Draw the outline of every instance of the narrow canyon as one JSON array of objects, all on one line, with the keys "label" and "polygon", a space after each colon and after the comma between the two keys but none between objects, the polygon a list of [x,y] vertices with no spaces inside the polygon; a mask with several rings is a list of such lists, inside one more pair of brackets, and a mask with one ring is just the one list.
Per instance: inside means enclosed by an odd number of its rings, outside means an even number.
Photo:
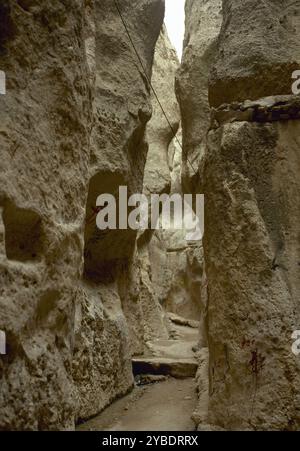
[{"label": "narrow canyon", "polygon": [[[185,0],[185,33],[181,63],[170,41],[164,21],[165,0],[0,0],[0,68],[5,86],[0,95],[0,431],[135,431],[297,431],[300,427],[300,352],[293,352],[293,342],[300,334],[300,95],[292,92],[293,73],[300,69],[300,1],[264,0]],[[99,230],[97,219],[100,212],[97,197],[105,193],[116,199],[118,214],[122,208],[118,190],[127,186],[128,197],[140,192],[146,200],[153,196],[205,195],[204,239],[189,239],[188,226],[176,227],[175,211],[171,210],[172,222],[164,228],[164,208],[158,209],[155,228],[115,227]]]}]

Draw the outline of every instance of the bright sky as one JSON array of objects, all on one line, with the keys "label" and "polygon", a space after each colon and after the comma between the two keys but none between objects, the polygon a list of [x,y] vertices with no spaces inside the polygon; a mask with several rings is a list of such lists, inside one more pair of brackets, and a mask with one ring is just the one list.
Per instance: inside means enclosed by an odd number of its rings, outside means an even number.
[{"label": "bright sky", "polygon": [[182,49],[184,36],[185,24],[184,25],[185,17],[184,10],[185,0],[165,0],[166,7],[165,22],[168,32],[168,34],[172,43],[176,49],[180,60],[181,59],[182,53]]}]

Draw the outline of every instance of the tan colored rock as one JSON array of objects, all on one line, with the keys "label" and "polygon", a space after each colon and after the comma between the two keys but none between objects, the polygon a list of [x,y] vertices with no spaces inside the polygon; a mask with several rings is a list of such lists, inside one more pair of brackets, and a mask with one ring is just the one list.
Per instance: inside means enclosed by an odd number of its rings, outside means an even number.
[{"label": "tan colored rock", "polygon": [[228,429],[249,429],[278,430],[299,428],[299,398],[295,395],[299,390],[300,361],[292,353],[292,332],[298,328],[300,319],[299,302],[299,268],[300,252],[298,230],[300,214],[298,170],[300,163],[298,148],[300,123],[294,122],[259,125],[240,123],[225,126],[209,135],[205,175],[206,213],[206,231],[204,244],[209,297],[208,301],[210,368],[210,382],[209,423]]},{"label": "tan colored rock", "polygon": [[7,91],[0,99],[0,150],[1,154],[0,197],[4,232],[2,236],[0,263],[1,290],[0,299],[0,329],[5,331],[7,340],[7,356],[0,356],[0,429],[42,430],[47,429],[70,429],[74,427],[74,404],[71,370],[72,349],[74,341],[74,313],[79,291],[83,248],[82,231],[89,159],[89,139],[92,123],[91,95],[92,91],[84,45],[85,35],[88,31],[88,8],[77,1],[70,10],[68,1],[0,2],[0,68],[6,73]]},{"label": "tan colored rock", "polygon": [[188,358],[195,358],[193,347],[197,345],[198,336],[197,329],[194,334],[195,340],[194,342],[190,340],[189,341],[177,340],[157,340],[154,342],[147,342],[147,357],[151,356],[156,357],[165,357],[174,359],[179,358],[183,359]]},{"label": "tan colored rock", "polygon": [[[7,73],[7,94],[0,99],[0,147],[1,151],[0,208],[2,212],[0,270],[1,286],[0,309],[0,329],[7,334],[7,356],[0,356],[0,429],[29,430],[64,430],[74,428],[74,420],[96,414],[116,397],[125,393],[132,386],[131,353],[141,340],[140,308],[134,301],[136,297],[132,255],[135,245],[135,234],[108,234],[102,242],[91,220],[91,209],[98,194],[114,191],[119,184],[128,184],[130,192],[139,192],[142,186],[147,147],[144,138],[145,126],[151,115],[150,92],[119,16],[111,0],[75,1],[71,9],[68,0],[46,2],[33,0],[29,2],[6,0],[0,7],[0,69]],[[122,13],[129,27],[150,78],[155,44],[163,21],[163,0],[142,0],[134,4],[128,0],[121,2]]]},{"label": "tan colored rock", "polygon": [[193,320],[188,319],[180,316],[173,313],[169,312],[167,316],[173,323],[178,325],[185,326],[197,329],[199,326],[199,321]]},{"label": "tan colored rock", "polygon": [[[81,306],[78,310],[73,368],[78,405],[77,418],[87,418],[99,412],[116,398],[125,394],[134,385],[131,364],[131,355],[143,351],[144,337],[143,310],[138,295],[138,273],[133,257],[135,250],[136,232],[129,230],[101,231],[96,227],[94,210],[96,205],[96,199],[100,194],[109,193],[118,197],[119,186],[124,185],[128,187],[128,195],[142,191],[144,169],[148,147],[145,137],[146,124],[151,117],[150,87],[145,82],[145,76],[116,9],[110,0],[96,3],[95,18],[95,46],[94,62],[96,74],[94,107],[95,123],[91,139],[90,177],[86,207],[84,281],[82,288]],[[135,5],[128,1],[120,3],[122,16],[130,30],[131,38],[136,45],[149,80],[151,76],[155,46],[162,25],[163,15],[163,2],[159,0],[144,0]],[[146,311],[150,322],[152,318]]]},{"label": "tan colored rock", "polygon": [[198,403],[196,408],[193,414],[192,418],[199,430],[204,430],[205,427],[211,429],[212,426],[207,426],[208,422],[209,391],[209,378],[207,377],[209,372],[209,353],[208,348],[204,347],[198,352],[198,369],[196,375],[196,380],[198,396]]},{"label": "tan colored rock", "polygon": [[[176,77],[176,93],[180,106],[182,118],[182,140],[183,146],[181,174],[181,188],[184,192],[193,193],[203,193],[202,172],[205,159],[206,143],[206,137],[211,124],[211,119],[208,95],[208,78],[218,52],[218,39],[222,23],[222,0],[209,1],[201,0],[187,0],[185,8],[186,16],[186,27],[182,63]],[[205,322],[207,297],[206,289],[205,268],[201,249],[196,251],[199,257],[193,258],[194,264],[193,276],[188,278],[192,281],[194,277],[197,282],[197,289],[193,290],[195,299],[201,300],[197,318],[200,322],[200,341],[202,346],[207,346]]]},{"label": "tan colored rock", "polygon": [[[151,266],[148,243],[148,241],[138,248],[136,256],[139,277],[138,296],[141,308],[141,321],[143,329],[143,339],[145,343],[152,340],[163,339],[167,339],[169,335],[167,327],[165,323],[165,315],[162,307],[159,302],[155,285],[153,284],[152,273],[153,268]],[[137,354],[141,354],[141,350],[137,349],[135,353]]]},{"label": "tan colored rock", "polygon": [[[140,272],[140,279],[139,296],[143,312],[144,337],[147,342],[166,339],[172,328],[164,318],[164,311],[177,312],[190,319],[199,319],[201,308],[201,292],[202,262],[203,258],[201,245],[189,245],[185,239],[186,230],[164,230],[160,229],[150,232],[146,232],[139,237],[137,253]],[[173,133],[179,128],[180,116],[179,108],[174,91],[175,76],[179,63],[176,55],[164,28],[157,43],[152,78],[152,84],[161,101],[170,123],[165,118],[155,96],[152,96],[153,116],[147,127],[147,134],[149,145],[144,180],[144,192],[147,196],[151,193],[182,193],[181,174],[182,163],[181,134],[180,127],[175,138]]]},{"label": "tan colored rock", "polygon": [[222,0],[186,0],[186,27],[182,63],[177,75],[176,92],[180,105],[182,120],[184,153],[183,158],[183,188],[185,192],[199,192],[199,178],[198,169],[205,151],[206,134],[210,124],[210,111],[208,97],[208,78],[218,50],[217,42],[222,22]]},{"label": "tan colored rock", "polygon": [[193,320],[199,320],[201,309],[201,288],[203,265],[203,252],[201,243],[189,244],[185,239],[185,230],[160,230],[155,233],[149,245],[149,252],[152,271],[152,281],[158,297],[159,303],[163,306],[166,311],[176,313],[186,318]]},{"label": "tan colored rock", "polygon": [[[151,98],[153,115],[147,126],[146,135],[149,146],[145,168],[143,184],[143,191],[145,195],[168,193],[171,188],[171,177],[169,165],[168,152],[174,133],[179,128],[180,117],[179,106],[176,99],[174,88],[176,70],[178,69],[179,63],[176,53],[169,40],[165,27],[164,25],[156,45],[151,83],[156,94],[152,91]],[[140,234],[137,244],[136,261],[139,276],[138,297],[140,301],[142,315],[141,322],[144,330],[143,337],[145,342],[156,339],[168,339],[168,333],[164,319],[164,313],[158,298],[156,289],[152,278],[153,272],[152,263],[150,259],[150,248],[149,243],[153,238],[153,231],[150,230]],[[168,122],[164,115],[162,107],[167,116]],[[156,95],[160,101],[159,105]]]},{"label": "tan colored rock", "polygon": [[[294,1],[290,7],[278,2],[235,1],[223,0],[224,17],[217,55],[211,55],[210,101],[217,109],[220,121],[213,124],[215,129],[208,134],[206,150],[199,148],[201,181],[199,185],[205,196],[205,236],[204,241],[205,267],[208,301],[206,324],[208,339],[209,363],[203,349],[197,377],[199,390],[199,405],[193,417],[200,430],[299,430],[299,400],[300,361],[292,352],[292,332],[299,328],[300,316],[299,301],[299,267],[300,255],[298,226],[300,218],[299,189],[299,122],[296,116],[292,117],[290,106],[297,98],[277,102],[276,95],[289,94],[291,71],[297,61],[296,42],[299,31],[298,21],[299,7]],[[187,79],[193,73],[204,50],[199,41],[195,48],[195,58],[186,62]],[[188,98],[194,98],[193,83],[181,85],[181,109],[188,108]],[[190,14],[186,19],[193,33],[205,33],[205,23],[200,27],[196,16]],[[193,129],[183,123],[184,149],[196,135]],[[201,127],[208,122],[198,111],[193,121]],[[205,100],[207,82],[204,77],[201,83]]]},{"label": "tan colored rock", "polygon": [[94,415],[110,404],[118,396],[124,395],[133,387],[130,340],[127,322],[122,309],[121,301],[116,284],[105,286],[85,286],[75,312],[75,342],[72,366],[72,375],[75,387],[74,394],[77,404],[76,420],[85,419]]},{"label": "tan colored rock", "polygon": [[[147,126],[147,140],[149,147],[145,169],[144,180],[144,190],[145,194],[154,193],[158,194],[169,191],[171,183],[170,178],[170,171],[168,163],[168,150],[175,133],[179,130],[180,115],[179,106],[175,94],[175,75],[179,65],[178,57],[175,50],[169,40],[165,26],[163,26],[160,36],[157,42],[151,82],[156,94],[152,91],[151,95],[153,116]],[[165,111],[168,121],[163,113],[162,108]],[[160,104],[158,102],[157,97],[158,97]]]},{"label": "tan colored rock", "polygon": [[291,94],[292,76],[293,71],[299,69],[300,59],[299,49],[300,31],[300,11],[298,2],[284,2],[276,0],[223,0],[223,11],[224,19],[219,42],[218,59],[213,69],[209,83],[209,97],[211,105],[216,106],[234,101],[255,100],[267,96]]}]

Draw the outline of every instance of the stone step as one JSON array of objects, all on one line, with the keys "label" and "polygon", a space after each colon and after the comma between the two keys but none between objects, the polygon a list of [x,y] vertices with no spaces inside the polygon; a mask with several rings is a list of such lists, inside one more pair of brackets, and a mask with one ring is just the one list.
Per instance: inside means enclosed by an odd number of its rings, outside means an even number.
[{"label": "stone step", "polygon": [[177,359],[158,357],[150,358],[144,357],[132,359],[133,372],[134,376],[141,374],[169,375],[175,378],[180,378],[195,377],[197,369],[197,363],[196,359],[189,358],[183,359]]},{"label": "stone step", "polygon": [[144,353],[146,357],[158,357],[174,359],[192,359],[195,357],[193,349],[194,349],[198,342],[196,340],[192,341],[168,340],[158,340],[146,343],[148,350],[148,354]]}]

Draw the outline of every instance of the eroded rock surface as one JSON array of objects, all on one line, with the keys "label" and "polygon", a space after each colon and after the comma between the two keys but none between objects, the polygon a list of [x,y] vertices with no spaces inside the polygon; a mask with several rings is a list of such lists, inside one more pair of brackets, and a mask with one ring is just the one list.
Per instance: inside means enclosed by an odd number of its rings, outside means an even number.
[{"label": "eroded rock surface", "polygon": [[[143,193],[150,199],[151,194],[158,194],[169,193],[171,188],[171,173],[169,165],[169,147],[179,126],[180,118],[179,106],[175,94],[174,86],[176,70],[178,69],[179,63],[176,53],[169,40],[165,27],[163,26],[156,47],[151,82],[153,89],[151,95],[152,109],[153,113],[151,119],[147,125],[146,135],[149,146],[145,168],[143,184]],[[155,235],[161,231],[146,230],[145,233],[141,231],[138,237],[136,253],[136,266],[138,270],[139,278],[138,294],[142,309],[144,333],[143,337],[145,342],[155,339],[165,339],[169,336],[164,317],[164,312],[158,296],[156,287],[153,280],[153,264],[150,247]],[[168,96],[164,95],[167,91]]]},{"label": "eroded rock surface", "polygon": [[278,95],[288,95],[291,91],[291,78],[293,71],[299,68],[299,42],[300,24],[299,1],[283,2],[279,0],[267,0],[263,2],[256,0],[223,0],[223,14],[224,18],[220,36],[218,57],[211,74],[209,85],[209,96],[212,106],[218,106],[223,103],[232,103],[233,101],[256,100],[263,97]]},{"label": "eroded rock surface", "polygon": [[150,90],[147,80],[151,78],[154,50],[163,21],[163,2],[159,0],[144,0],[134,5],[129,1],[120,3],[122,16],[136,45],[146,73],[144,74],[118,13],[112,2],[108,1],[96,3],[94,22],[95,32],[94,41],[89,37],[90,57],[95,69],[94,126],[91,138],[91,148],[88,191],[85,221],[84,279],[81,289],[81,302],[76,311],[75,350],[73,361],[73,374],[78,404],[77,418],[86,418],[99,412],[117,396],[124,395],[133,385],[131,354],[142,352],[144,340],[143,312],[137,290],[137,270],[133,258],[137,233],[131,230],[99,230],[96,225],[95,201],[100,194],[112,194],[119,201],[118,191],[120,186],[127,186],[128,196],[142,191],[144,169],[148,147],[145,137],[146,125],[152,114]]},{"label": "eroded rock surface", "polygon": [[210,124],[210,109],[208,97],[208,78],[217,53],[218,38],[222,23],[222,0],[187,0],[185,8],[186,12],[186,25],[182,63],[177,75],[176,91],[180,105],[182,120],[184,155],[183,153],[183,189],[187,192],[199,192],[199,179],[198,168],[201,163],[204,154],[206,133]]},{"label": "eroded rock surface", "polygon": [[[195,140],[197,121],[200,129],[212,125],[204,147],[197,146],[200,157],[200,181],[198,188],[205,193],[205,231],[204,248],[208,301],[206,325],[208,334],[208,350],[204,348],[199,353],[200,364],[197,377],[199,389],[199,405],[193,417],[200,430],[297,430],[299,426],[299,393],[300,373],[299,360],[291,351],[291,333],[299,327],[299,263],[300,257],[299,238],[300,202],[298,177],[299,165],[299,122],[297,110],[298,98],[290,96],[292,71],[299,63],[299,53],[296,49],[299,32],[299,3],[293,1],[290,6],[275,1],[257,2],[253,0],[243,1],[223,0],[223,27],[214,29],[218,44],[209,64],[211,74],[198,81],[202,87],[202,103],[207,101],[207,87],[209,79],[209,98],[213,112],[211,124],[197,111],[194,120],[194,130],[183,122],[184,148],[191,154],[189,143]],[[179,80],[181,109],[187,108],[189,99],[194,99],[193,83],[185,83],[189,76],[193,76],[203,52],[203,45],[195,39],[195,59],[187,58],[190,52],[187,38],[183,66]],[[196,11],[205,19],[204,8],[209,3],[219,15],[219,6],[210,2],[187,2],[187,22],[193,35],[205,34],[206,24],[190,11]],[[207,29],[211,31],[211,21],[207,19]]]},{"label": "eroded rock surface", "polygon": [[[94,200],[101,193],[113,193],[119,184],[129,185],[129,192],[141,192],[147,148],[144,138],[145,125],[151,116],[150,91],[116,9],[110,0],[82,1],[20,1],[6,0],[0,4],[0,67],[6,72],[7,94],[0,99],[1,180],[0,184],[1,228],[1,272],[0,329],[6,332],[7,354],[0,359],[0,429],[73,429],[75,419],[88,417],[100,411],[114,398],[125,393],[132,386],[131,355],[143,334],[135,289],[132,259],[135,243],[135,233],[110,233],[103,237],[95,229]],[[137,2],[122,0],[121,10],[143,61],[147,74],[151,76],[154,48],[162,25],[164,4],[163,0],[142,0]]]},{"label": "eroded rock surface", "polygon": [[[204,244],[208,285],[208,319],[210,362],[210,388],[209,417],[211,422],[227,429],[296,429],[299,422],[299,400],[296,394],[299,389],[299,360],[291,351],[291,335],[299,326],[299,221],[300,217],[298,168],[300,164],[299,155],[299,139],[300,125],[298,121],[281,123],[260,125],[243,122],[224,126],[209,135],[206,162],[205,178],[206,208],[206,235]],[[223,409],[226,404],[226,417]]]},{"label": "eroded rock surface", "polygon": [[69,429],[74,427],[74,403],[71,370],[74,339],[74,311],[80,295],[78,283],[81,275],[83,246],[82,229],[89,160],[89,140],[92,123],[92,89],[84,44],[88,27],[89,7],[83,8],[83,2],[55,1],[50,2],[33,1],[29,2],[1,1],[0,26],[0,66],[6,72],[7,94],[0,97],[0,118],[1,164],[0,197],[4,229],[0,261],[1,292],[0,303],[0,327],[7,335],[7,355],[0,357],[0,429]]},{"label": "eroded rock surface", "polygon": [[[147,231],[139,236],[137,250],[137,259],[140,270],[140,286],[139,291],[142,302],[142,307],[145,311],[144,317],[146,321],[145,334],[145,341],[168,338],[168,322],[164,320],[165,311],[176,312],[188,318],[198,320],[200,313],[200,292],[202,261],[202,247],[197,243],[191,245],[185,240],[186,230],[176,230],[172,228],[168,230],[161,230]],[[161,102],[160,106],[155,95],[152,95],[153,115],[147,126],[147,134],[149,145],[144,180],[144,193],[149,197],[151,193],[162,194],[182,193],[181,180],[182,154],[181,145],[180,113],[174,90],[176,72],[179,66],[178,60],[164,28],[156,48],[152,79],[152,84]],[[167,115],[168,121],[162,112],[161,105]]]},{"label": "eroded rock surface", "polygon": [[[158,194],[170,191],[171,183],[169,161],[168,156],[169,146],[174,137],[174,132],[178,131],[180,119],[180,115],[179,106],[175,94],[175,75],[179,65],[178,57],[169,39],[164,25],[157,42],[153,67],[151,82],[156,94],[152,90],[151,94],[152,104],[152,117],[147,126],[147,140],[149,147],[145,169],[143,186],[145,194],[154,193]],[[163,110],[167,114],[168,122],[164,114]]]}]

